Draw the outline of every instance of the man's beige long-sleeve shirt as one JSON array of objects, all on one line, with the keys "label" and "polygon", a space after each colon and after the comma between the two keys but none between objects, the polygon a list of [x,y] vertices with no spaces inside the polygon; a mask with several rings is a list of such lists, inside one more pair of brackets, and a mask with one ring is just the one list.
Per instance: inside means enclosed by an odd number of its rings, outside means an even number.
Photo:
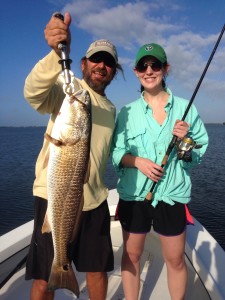
[{"label": "man's beige long-sleeve shirt", "polygon": [[[84,186],[84,206],[83,210],[90,210],[99,206],[108,196],[108,190],[103,181],[103,178],[109,156],[111,140],[114,128],[116,111],[114,106],[107,98],[96,93],[87,85],[85,81],[75,78],[74,82],[76,89],[85,89],[89,91],[91,97],[92,107],[92,128],[91,143],[90,160],[91,164],[89,181]],[[27,100],[33,108],[42,114],[50,113],[50,118],[47,126],[46,133],[51,134],[55,119],[58,113],[65,95],[62,87],[62,83],[59,79],[59,75],[61,71],[61,66],[58,62],[59,58],[55,52],[51,51],[48,55],[38,62],[25,80],[24,95]],[[35,172],[36,177],[34,182],[33,191],[33,195],[47,199],[47,166],[46,162],[48,153],[49,143],[45,138],[37,160]]]}]

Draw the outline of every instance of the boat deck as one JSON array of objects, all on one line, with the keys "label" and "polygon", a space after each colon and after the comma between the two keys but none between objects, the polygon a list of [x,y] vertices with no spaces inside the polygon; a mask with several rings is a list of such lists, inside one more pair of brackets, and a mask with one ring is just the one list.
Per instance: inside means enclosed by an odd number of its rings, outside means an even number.
[{"label": "boat deck", "polygon": [[[144,252],[142,256],[141,267],[141,286],[140,299],[144,300],[148,299],[155,300],[163,299],[164,300],[170,299],[167,284],[166,268],[162,258],[161,250],[159,241],[156,235],[154,233],[148,235],[146,240]],[[109,273],[109,286],[107,298],[109,300],[120,300],[124,299],[121,278],[120,263],[122,252],[122,234],[120,225],[118,221],[111,221],[111,227],[113,246],[115,257],[115,268],[113,272]],[[0,291],[0,298],[3,300],[15,300],[22,299],[24,300],[29,299],[29,294],[31,285],[31,281],[24,281],[24,274],[25,270],[24,268],[14,275]],[[205,288],[189,261],[187,259],[188,269],[188,286],[186,299],[194,300],[192,299],[204,300],[211,299],[208,294]],[[79,299],[84,300],[89,299],[85,282],[85,273],[81,273],[75,272],[80,286],[80,295]],[[70,291],[64,290],[57,290],[55,298],[56,300],[77,299]]]},{"label": "boat deck", "polygon": [[[185,249],[188,272],[188,277],[187,292],[185,300],[225,300],[224,269],[225,271],[225,252],[201,224],[195,219],[195,226],[188,226],[187,231],[187,240]],[[170,300],[167,284],[167,277],[165,264],[162,257],[160,242],[156,233],[152,232],[147,235],[144,250],[141,261],[141,283],[140,300]],[[33,220],[0,237],[0,280],[1,284],[6,277],[25,256],[28,250],[29,245],[33,228]],[[109,273],[109,283],[107,300],[122,300],[124,297],[121,279],[121,271],[120,266],[123,245],[121,227],[119,221],[111,221],[111,233],[114,252],[115,267],[113,272]],[[31,281],[24,281],[25,268],[24,267],[14,274],[0,290],[0,300],[28,300],[31,286]],[[85,273],[81,273],[75,272],[80,288],[80,300],[85,300],[89,299],[85,281]],[[118,195],[115,189],[110,191],[108,199],[110,212],[111,216],[114,216],[118,200]],[[62,300],[77,299],[69,290],[57,290],[55,300]]]}]

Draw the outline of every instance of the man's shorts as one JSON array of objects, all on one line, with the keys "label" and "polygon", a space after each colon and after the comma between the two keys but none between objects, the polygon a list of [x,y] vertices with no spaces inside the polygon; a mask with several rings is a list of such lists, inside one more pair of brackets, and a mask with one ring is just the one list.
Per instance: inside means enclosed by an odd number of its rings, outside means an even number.
[{"label": "man's shorts", "polygon": [[[82,212],[80,230],[77,236],[75,247],[75,254],[73,251],[73,259],[77,270],[81,272],[108,272],[113,270],[114,266],[114,261],[110,231],[110,215],[107,201],[104,201],[100,206],[93,210]],[[47,207],[47,201],[39,197],[35,197],[35,205],[34,228],[30,247],[26,265],[26,273],[25,278],[26,280],[33,279],[41,279],[48,281],[50,275],[54,252],[51,232],[42,234],[41,230]]]},{"label": "man's shorts", "polygon": [[170,205],[160,200],[155,208],[151,205],[151,201],[146,200],[142,201],[125,201],[120,198],[118,205],[118,217],[122,227],[126,231],[132,233],[145,233],[150,232],[152,225],[155,232],[165,236],[175,236],[181,234],[185,230],[187,222],[186,219],[186,208],[184,204],[176,202],[174,205]]}]

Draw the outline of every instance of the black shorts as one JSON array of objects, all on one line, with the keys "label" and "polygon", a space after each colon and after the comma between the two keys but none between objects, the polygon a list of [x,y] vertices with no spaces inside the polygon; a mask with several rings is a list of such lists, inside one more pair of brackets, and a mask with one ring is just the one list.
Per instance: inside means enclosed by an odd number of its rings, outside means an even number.
[{"label": "black shorts", "polygon": [[[110,231],[110,215],[107,201],[104,201],[100,206],[93,210],[82,212],[80,230],[77,236],[75,247],[75,253],[72,254],[72,258],[78,271],[83,272],[108,272],[113,270],[114,266],[114,259]],[[33,279],[41,279],[48,281],[50,275],[51,267],[54,255],[54,251],[51,233],[41,233],[42,226],[47,207],[47,201],[39,197],[35,197],[35,205],[34,228],[26,265],[26,273],[25,278],[26,280]]]},{"label": "black shorts", "polygon": [[162,235],[167,236],[175,236],[181,234],[185,230],[187,222],[186,221],[186,212],[185,205],[177,202],[172,206],[160,200],[155,208],[151,205],[151,201],[146,200],[142,201],[125,201],[120,198],[118,205],[118,217],[120,221],[122,228],[126,231],[132,233],[146,233],[150,231],[152,225],[156,232]]}]

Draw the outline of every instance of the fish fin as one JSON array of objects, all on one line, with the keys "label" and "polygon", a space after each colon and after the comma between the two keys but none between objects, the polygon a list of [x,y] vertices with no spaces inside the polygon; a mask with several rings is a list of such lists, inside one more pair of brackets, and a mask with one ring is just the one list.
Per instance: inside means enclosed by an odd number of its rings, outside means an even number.
[{"label": "fish fin", "polygon": [[84,184],[88,182],[90,175],[90,173],[91,161],[89,160],[86,173],[84,181]]},{"label": "fish fin", "polygon": [[61,141],[51,137],[48,133],[45,133],[44,137],[51,143],[54,144],[54,145],[59,147],[63,145],[64,143]]},{"label": "fish fin", "polygon": [[71,239],[68,244],[67,247],[67,257],[72,261],[74,253],[74,249],[76,246],[76,239],[78,231],[80,227],[81,214],[82,212],[84,201],[84,196],[82,195],[79,207],[77,211],[76,219],[74,225],[71,237]]},{"label": "fish fin", "polygon": [[41,232],[42,230],[42,233],[47,233],[51,232],[51,228],[48,218],[48,212],[47,210],[43,223],[42,228]]},{"label": "fish fin", "polygon": [[80,138],[76,140],[72,142],[69,141],[65,142],[64,141],[64,145],[69,146],[73,146],[77,144],[80,140]]},{"label": "fish fin", "polygon": [[53,291],[57,289],[63,289],[63,288],[67,289],[71,291],[79,298],[79,287],[74,271],[71,265],[71,263],[67,263],[63,266],[58,266],[53,262],[50,277],[48,283],[48,290],[52,290]]},{"label": "fish fin", "polygon": [[73,230],[71,237],[71,242],[73,243],[75,241],[77,233],[79,228],[80,220],[81,215],[84,203],[84,196],[82,195],[80,202],[80,203],[77,213],[76,219]]}]

